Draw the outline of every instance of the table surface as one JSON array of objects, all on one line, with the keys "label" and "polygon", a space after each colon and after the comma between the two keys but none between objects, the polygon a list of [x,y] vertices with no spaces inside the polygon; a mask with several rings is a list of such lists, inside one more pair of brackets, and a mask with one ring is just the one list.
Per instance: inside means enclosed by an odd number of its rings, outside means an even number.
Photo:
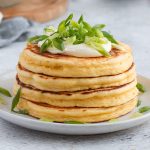
[{"label": "table surface", "polygon": [[[56,20],[52,21],[52,24],[57,24],[60,20],[64,18],[71,12],[75,13],[75,18],[79,17],[82,13],[84,15],[86,20],[93,24],[98,23],[107,23],[107,30],[111,29],[114,36],[128,44],[132,47],[138,73],[150,78],[150,35],[150,1],[148,0],[94,0],[95,1],[87,0],[71,0],[69,6],[67,14]],[[37,150],[46,150],[44,149],[53,150],[107,150],[146,150],[150,150],[150,122],[146,123],[143,125],[127,130],[112,133],[108,134],[87,136],[72,136],[58,135],[47,133],[35,131],[23,128],[9,123],[0,119],[0,150],[33,150],[34,147]],[[14,70],[17,63],[19,54],[22,50],[26,43],[15,43],[7,47],[0,49],[0,74],[4,74],[12,70]],[[44,25],[40,25],[36,27],[38,33]]]}]

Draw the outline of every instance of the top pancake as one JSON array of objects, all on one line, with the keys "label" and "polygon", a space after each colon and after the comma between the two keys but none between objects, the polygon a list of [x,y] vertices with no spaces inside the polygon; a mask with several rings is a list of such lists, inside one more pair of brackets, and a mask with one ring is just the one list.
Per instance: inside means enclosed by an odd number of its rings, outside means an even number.
[{"label": "top pancake", "polygon": [[45,53],[41,54],[38,47],[37,46],[32,44],[28,44],[27,46],[21,54],[20,57],[19,62],[22,66],[30,71],[37,73],[41,73],[47,75],[59,77],[95,77],[109,75],[114,75],[119,74],[127,70],[132,66],[133,60],[130,48],[126,45],[122,44],[123,45],[125,49],[124,51],[120,50],[114,49],[111,50],[111,57],[106,57],[102,56],[98,57],[82,57],[82,58],[64,55],[58,55],[49,53]]}]

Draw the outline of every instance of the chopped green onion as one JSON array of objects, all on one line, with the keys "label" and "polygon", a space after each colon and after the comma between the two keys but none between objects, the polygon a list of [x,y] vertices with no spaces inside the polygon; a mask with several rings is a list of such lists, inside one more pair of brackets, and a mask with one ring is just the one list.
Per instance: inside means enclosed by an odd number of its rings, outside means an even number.
[{"label": "chopped green onion", "polygon": [[34,42],[38,40],[40,36],[35,36],[30,38],[29,37],[28,42]]},{"label": "chopped green onion", "polygon": [[65,21],[63,21],[59,24],[58,29],[59,34],[63,33],[66,29],[65,25]]},{"label": "chopped green onion", "polygon": [[[78,29],[79,28],[79,24],[76,22],[72,20],[70,22],[71,25],[69,29],[72,29],[70,30]],[[73,29],[73,28],[74,28],[75,29]]]},{"label": "chopped green onion", "polygon": [[84,27],[87,31],[91,31],[92,29],[92,28],[88,23],[84,21],[83,23]]},{"label": "chopped green onion", "polygon": [[66,121],[63,123],[68,124],[85,124],[83,122],[75,121]]},{"label": "chopped green onion", "polygon": [[106,57],[110,57],[111,56],[108,52],[103,49],[99,49],[98,51],[104,56]]},{"label": "chopped green onion", "polygon": [[103,37],[103,33],[98,29],[97,28],[93,28],[93,31],[96,36],[100,38],[102,38]]},{"label": "chopped green onion", "polygon": [[102,31],[102,32],[104,36],[105,37],[111,42],[117,44],[119,43],[116,41],[112,35],[105,31]]},{"label": "chopped green onion", "polygon": [[49,26],[49,27],[44,28],[45,33],[51,33],[51,34],[55,32],[56,32],[56,30],[53,26]]},{"label": "chopped green onion", "polygon": [[47,38],[49,37],[46,35],[42,35],[40,36],[35,36],[28,39],[28,42],[31,43],[39,43],[37,42],[42,41],[46,39]]},{"label": "chopped green onion", "polygon": [[83,15],[81,15],[78,21],[79,25],[81,23],[83,23]]},{"label": "chopped green onion", "polygon": [[73,18],[73,14],[70,14],[66,20],[65,21],[65,25],[68,25],[72,19]]},{"label": "chopped green onion", "polygon": [[132,114],[130,118],[137,118],[142,116],[143,114],[139,112],[136,112]]},{"label": "chopped green onion", "polygon": [[69,37],[65,39],[64,43],[67,45],[69,45],[74,44],[74,43],[76,40],[76,36],[71,36],[73,37]]},{"label": "chopped green onion", "polygon": [[138,100],[137,105],[138,108],[141,104],[141,100]]},{"label": "chopped green onion", "polygon": [[52,40],[53,44],[56,48],[60,50],[64,50],[64,45],[63,40],[59,39],[60,38],[56,38]]},{"label": "chopped green onion", "polygon": [[2,87],[0,87],[0,93],[6,96],[11,97],[11,96],[10,92],[6,89]]},{"label": "chopped green onion", "polygon": [[144,87],[141,83],[137,83],[137,85],[136,86],[139,91],[143,93],[145,92],[145,88]]},{"label": "chopped green onion", "polygon": [[76,45],[76,44],[80,44],[83,43],[84,39],[75,39],[77,40],[73,43]]},{"label": "chopped green onion", "polygon": [[5,105],[6,103],[6,102],[1,96],[0,99],[0,104],[1,104]]},{"label": "chopped green onion", "polygon": [[107,122],[111,123],[118,122],[120,120],[118,119],[112,119]]},{"label": "chopped green onion", "polygon": [[46,122],[55,122],[50,119],[45,118],[41,118],[40,120]]},{"label": "chopped green onion", "polygon": [[18,89],[20,90],[18,90],[16,95],[15,96],[12,101],[11,110],[11,111],[15,111],[14,110],[18,103],[20,98],[21,92],[21,88]]},{"label": "chopped green onion", "polygon": [[[52,26],[46,27],[44,30],[45,34],[44,35],[36,36],[33,37],[28,40],[29,42],[34,44],[38,44],[38,42],[42,42],[42,45],[40,47],[40,52],[42,53],[46,52],[49,47],[58,49],[59,50],[64,50],[64,44],[69,44],[67,43],[74,44],[79,44],[83,43],[87,44],[92,47],[95,48],[103,55],[107,57],[110,56],[110,55],[103,46],[102,44],[106,44],[110,40],[111,44],[118,44],[118,43],[114,38],[114,37],[107,32],[102,30],[105,26],[105,24],[100,24],[93,26],[92,26],[84,20],[82,14],[77,22],[73,20],[73,14],[70,14],[66,19],[60,22],[57,29],[56,29]],[[86,41],[87,36],[93,38],[91,43],[89,40],[89,45]],[[102,39],[107,39],[107,42],[104,40]],[[95,41],[96,37],[98,39]]]},{"label": "chopped green onion", "polygon": [[150,106],[143,106],[145,107],[141,107],[139,110],[139,113],[142,113],[150,111]]},{"label": "chopped green onion", "polygon": [[100,30],[101,30],[107,25],[103,24],[98,24],[96,25],[92,28],[96,28]]},{"label": "chopped green onion", "polygon": [[90,46],[94,48],[100,52],[103,56],[109,57],[110,55],[103,47],[101,43],[102,42],[103,44],[104,41],[101,41],[100,38],[96,37],[86,37],[85,43]]},{"label": "chopped green onion", "polygon": [[18,111],[21,115],[22,114],[28,115],[28,113],[29,115],[28,110],[20,110]]},{"label": "chopped green onion", "polygon": [[40,51],[42,53],[46,52],[48,47],[51,45],[52,41],[50,39],[46,39],[41,46]]},{"label": "chopped green onion", "polygon": [[28,110],[20,110],[16,111],[14,109],[13,112],[20,114],[28,115],[28,113],[29,115]]}]

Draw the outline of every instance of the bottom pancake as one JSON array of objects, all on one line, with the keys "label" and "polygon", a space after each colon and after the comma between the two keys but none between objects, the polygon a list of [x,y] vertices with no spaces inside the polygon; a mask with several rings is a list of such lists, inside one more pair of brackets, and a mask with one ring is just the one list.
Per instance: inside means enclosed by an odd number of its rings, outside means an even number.
[{"label": "bottom pancake", "polygon": [[26,110],[28,113],[30,115],[37,118],[43,119],[47,119],[58,122],[73,121],[77,121],[86,123],[99,122],[108,120],[113,119],[119,117],[128,113],[134,109],[137,103],[137,98],[134,99],[124,104],[112,107],[104,108],[106,107],[94,108],[80,108],[76,107],[64,108],[56,107],[49,105],[41,103],[35,103],[21,98],[17,106],[18,109],[21,110]]}]

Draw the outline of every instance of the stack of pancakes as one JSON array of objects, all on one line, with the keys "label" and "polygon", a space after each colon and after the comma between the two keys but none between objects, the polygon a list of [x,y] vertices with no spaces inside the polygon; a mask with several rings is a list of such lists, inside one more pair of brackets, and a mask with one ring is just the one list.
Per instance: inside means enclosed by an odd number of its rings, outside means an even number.
[{"label": "stack of pancakes", "polygon": [[27,46],[21,54],[17,68],[17,72],[16,81],[14,88],[15,94],[21,86],[21,95],[20,100],[17,106],[18,109],[28,111],[29,115],[42,119],[47,119],[58,122],[72,121],[87,122],[97,122],[109,120],[126,114],[132,110],[136,106],[137,102],[137,97],[138,91],[136,87],[137,82],[136,79],[135,67],[133,61],[133,59],[130,48],[126,45],[122,44],[125,50],[124,51],[113,48],[110,53],[112,57],[103,57],[105,56],[86,58],[88,57],[76,57],[58,54],[52,54],[47,52],[41,54],[39,49],[36,45],[32,44],[28,44]]}]

